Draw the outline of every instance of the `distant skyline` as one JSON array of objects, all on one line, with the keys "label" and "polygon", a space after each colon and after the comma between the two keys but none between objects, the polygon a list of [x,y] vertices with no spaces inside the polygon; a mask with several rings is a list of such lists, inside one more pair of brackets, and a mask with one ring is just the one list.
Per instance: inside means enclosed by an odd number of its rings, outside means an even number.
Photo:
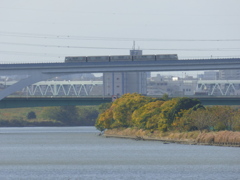
[{"label": "distant skyline", "polygon": [[133,45],[134,40],[137,48],[143,49],[143,54],[178,54],[179,58],[201,58],[220,57],[240,57],[240,13],[239,9],[240,5],[240,0],[143,0],[139,1],[135,0],[127,0],[123,1],[117,0],[40,0],[1,0],[0,7],[0,63],[3,62],[63,62],[65,56],[84,56],[107,55],[124,55],[128,54]]}]

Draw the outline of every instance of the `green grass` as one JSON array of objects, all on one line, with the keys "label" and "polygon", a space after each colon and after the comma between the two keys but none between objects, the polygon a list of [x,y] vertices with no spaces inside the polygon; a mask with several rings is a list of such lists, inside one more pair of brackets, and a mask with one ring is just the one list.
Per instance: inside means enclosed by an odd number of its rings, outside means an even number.
[{"label": "green grass", "polygon": [[17,119],[17,120],[19,119],[24,120],[28,120],[27,118],[27,114],[32,111],[36,113],[37,119],[42,119],[42,117],[43,107],[32,107],[30,108],[14,108],[4,109],[0,109],[0,119],[9,120]]}]

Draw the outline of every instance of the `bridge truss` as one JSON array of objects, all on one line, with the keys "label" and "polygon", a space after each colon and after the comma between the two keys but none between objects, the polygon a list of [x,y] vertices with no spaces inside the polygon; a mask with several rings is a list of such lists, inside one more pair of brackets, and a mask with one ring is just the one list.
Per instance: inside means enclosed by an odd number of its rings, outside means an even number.
[{"label": "bridge truss", "polygon": [[197,83],[197,90],[200,92],[205,92],[209,95],[216,96],[227,96],[232,95],[237,96],[235,95],[240,95],[240,80],[199,80]]},{"label": "bridge truss", "polygon": [[102,81],[42,81],[28,86],[24,88],[20,92],[16,92],[15,95],[28,96],[84,96],[97,95],[101,95],[102,91]]}]

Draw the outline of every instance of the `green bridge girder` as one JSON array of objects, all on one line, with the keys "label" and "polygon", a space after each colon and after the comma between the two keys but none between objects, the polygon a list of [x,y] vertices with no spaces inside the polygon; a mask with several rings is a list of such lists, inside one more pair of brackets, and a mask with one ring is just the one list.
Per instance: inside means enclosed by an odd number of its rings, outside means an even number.
[{"label": "green bridge girder", "polygon": [[39,107],[58,106],[86,106],[99,105],[103,103],[105,103],[112,102],[112,98],[108,97],[107,98],[101,97],[43,97],[19,97],[15,98],[11,97],[7,97],[0,101],[0,108],[11,108],[30,107]]},{"label": "green bridge girder", "polygon": [[[7,97],[0,101],[0,108],[2,109],[7,108],[11,108],[32,107],[38,107],[57,106],[82,106],[99,105],[103,103],[107,103],[112,102],[112,97]],[[202,103],[204,105],[240,105],[240,97],[225,96],[219,97],[205,96],[207,97],[196,97],[192,96],[189,98],[194,98],[199,99]]]}]

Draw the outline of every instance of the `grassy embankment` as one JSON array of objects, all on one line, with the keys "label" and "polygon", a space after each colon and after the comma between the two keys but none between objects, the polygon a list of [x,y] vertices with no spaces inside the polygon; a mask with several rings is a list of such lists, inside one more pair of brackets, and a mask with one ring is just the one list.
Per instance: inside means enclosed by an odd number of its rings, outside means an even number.
[{"label": "grassy embankment", "polygon": [[61,106],[57,107],[40,107],[26,108],[4,109],[0,109],[0,127],[15,127],[38,126],[93,126],[98,115],[98,110],[96,106]]},{"label": "grassy embankment", "polygon": [[121,128],[119,129],[114,129],[106,130],[104,134],[107,138],[108,137],[129,138],[139,140],[149,140],[162,141],[166,143],[172,143],[191,144],[212,145],[227,146],[231,146],[240,147],[240,132],[225,131],[213,132],[215,131],[209,132],[206,131],[202,132],[198,131],[186,132],[167,132],[155,131],[152,133],[149,131],[145,131],[140,129],[128,128]]},{"label": "grassy embankment", "polygon": [[[62,123],[58,121],[45,118],[44,117],[43,113],[44,109],[41,107],[34,107],[30,108],[14,108],[4,109],[0,109],[0,127],[11,127],[16,126],[20,127],[27,126],[61,126],[62,124]],[[32,119],[28,119],[27,116],[29,112],[30,112],[32,111],[36,114],[36,118]]]}]

